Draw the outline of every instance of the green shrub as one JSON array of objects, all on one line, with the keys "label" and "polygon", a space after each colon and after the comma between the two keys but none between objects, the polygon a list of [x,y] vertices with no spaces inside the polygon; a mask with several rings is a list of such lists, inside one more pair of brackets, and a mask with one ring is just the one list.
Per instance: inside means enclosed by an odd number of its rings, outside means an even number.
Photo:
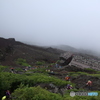
[{"label": "green shrub", "polygon": [[26,59],[20,58],[18,58],[16,62],[18,64],[24,66],[30,66],[26,61]]},{"label": "green shrub", "polygon": [[100,74],[90,74],[91,76],[98,77],[100,78]]},{"label": "green shrub", "polygon": [[[8,72],[1,72],[0,75],[0,99],[4,94],[5,90],[9,89],[10,90],[13,92],[13,94],[12,92],[13,97],[19,97],[17,98],[12,99],[15,100],[55,100],[53,99],[58,100],[100,100],[100,95],[98,96],[97,97],[81,96],[70,97],[70,91],[80,91],[82,90],[73,89],[72,90],[68,90],[64,96],[65,97],[61,97],[60,95],[48,92],[48,91],[39,87],[32,87],[35,85],[39,83],[49,83],[47,84],[51,83],[59,87],[60,86],[65,86],[67,84],[72,84],[74,87],[74,84],[70,82],[65,81],[55,77],[52,77],[48,75],[46,75],[42,73],[33,73],[28,76],[24,74],[23,75],[10,73]],[[24,84],[22,85],[19,87],[20,84]],[[100,92],[100,91],[96,91],[99,93],[100,94]],[[27,85],[28,86],[23,86],[23,85]],[[82,92],[83,91],[84,91],[83,89]]]},{"label": "green shrub", "polygon": [[0,65],[0,72],[2,72],[8,67],[5,66]]},{"label": "green shrub", "polygon": [[0,97],[4,95],[4,91],[8,89],[13,90],[17,88],[18,86],[19,84],[20,86],[21,81],[22,83],[24,79],[25,81],[25,76],[17,74],[15,74],[7,72],[1,72],[0,75],[0,89],[1,93],[0,91]]},{"label": "green shrub", "polygon": [[18,89],[18,87],[21,83],[25,85],[29,85],[30,87],[35,85],[39,83],[45,83],[50,84],[51,83],[57,86],[64,86],[70,83],[71,84],[74,86],[75,85],[70,82],[65,81],[55,77],[52,77],[48,75],[46,75],[42,73],[33,73],[28,76],[24,74],[23,75],[10,73],[8,72],[1,72],[0,75],[0,91],[1,89],[0,97],[3,96],[5,90],[10,89],[12,91],[16,89],[17,87]]},{"label": "green shrub", "polygon": [[90,76],[99,77],[100,79],[100,74],[99,73],[97,74],[91,74],[84,72],[69,72],[69,75],[75,77],[77,77],[81,75],[85,75]]},{"label": "green shrub", "polygon": [[94,69],[88,68],[84,68],[84,71],[89,72],[96,72],[96,70]]},{"label": "green shrub", "polygon": [[16,71],[23,71],[22,68],[16,68]]},{"label": "green shrub", "polygon": [[69,72],[69,75],[75,77],[82,75],[90,75],[88,73],[84,72]]},{"label": "green shrub", "polygon": [[80,75],[76,72],[68,72],[69,76],[71,76],[76,77]]},{"label": "green shrub", "polygon": [[98,74],[100,74],[100,71],[95,72]]},{"label": "green shrub", "polygon": [[61,95],[53,93],[50,92],[46,90],[41,88],[42,87],[37,86],[39,87],[29,87],[28,86],[24,87],[22,89],[22,87],[15,90],[13,94],[12,92],[12,97],[15,98],[11,100],[63,100],[63,97],[62,99]]},{"label": "green shrub", "polygon": [[88,75],[88,73],[84,72],[77,72],[78,75]]},{"label": "green shrub", "polygon": [[48,68],[39,68],[35,69],[29,70],[36,73],[43,73],[47,74],[49,72],[46,72],[46,69]]},{"label": "green shrub", "polygon": [[42,62],[38,61],[37,60],[36,65],[44,65],[46,63],[44,61],[40,61]]},{"label": "green shrub", "polygon": [[56,85],[57,86],[62,86],[68,84],[70,82],[65,81],[55,77],[52,77],[48,75],[46,75],[42,73],[35,73],[30,76],[27,76],[25,82],[31,86],[35,85],[33,84],[42,83],[52,83]]}]

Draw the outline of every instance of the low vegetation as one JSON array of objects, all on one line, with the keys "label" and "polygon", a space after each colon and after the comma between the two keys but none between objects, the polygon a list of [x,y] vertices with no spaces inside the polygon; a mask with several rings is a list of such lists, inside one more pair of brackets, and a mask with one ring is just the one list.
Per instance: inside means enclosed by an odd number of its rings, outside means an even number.
[{"label": "low vegetation", "polygon": [[16,61],[16,64],[23,66],[30,66],[26,61],[26,59],[20,58],[19,57]]},{"label": "low vegetation", "polygon": [[46,63],[43,61],[38,61],[37,60],[36,65],[44,65]]},{"label": "low vegetation", "polygon": [[86,72],[69,72],[69,75],[75,77],[79,77],[77,76],[83,75],[92,76],[100,78],[100,74],[98,72],[94,74],[90,74]]},{"label": "low vegetation", "polygon": [[[10,90],[12,94],[11,93],[12,97],[12,100],[98,100],[100,99],[100,95],[98,96],[77,96],[71,97],[70,94],[71,91],[77,92],[78,91],[86,91],[82,89],[77,90],[77,89],[66,90],[66,93],[62,96],[61,94],[57,93],[55,93],[49,92],[47,88],[43,88],[37,85],[41,83],[51,84],[51,83],[55,85],[55,86],[59,88],[59,87],[63,87],[67,85],[68,84],[72,84],[74,88],[75,84],[70,82],[71,81],[66,81],[53,76],[51,76],[46,72],[46,68],[41,68],[30,70],[26,72],[25,72],[22,74],[16,74],[8,72],[3,71],[8,67],[4,66],[0,66],[0,91],[1,89],[0,95],[0,99],[3,95],[4,96],[6,90],[8,89]],[[97,74],[91,74],[84,72],[69,72],[69,75],[72,76],[76,77],[80,75],[89,75],[99,77],[100,75],[96,73]],[[100,93],[100,91],[95,91],[99,93]],[[20,68],[19,70],[21,70]]]},{"label": "low vegetation", "polygon": [[20,86],[22,87],[16,89],[12,95],[14,99],[12,100],[63,100],[63,99],[60,94],[58,94],[52,93],[38,86],[39,87],[30,87],[26,86],[24,87]]}]

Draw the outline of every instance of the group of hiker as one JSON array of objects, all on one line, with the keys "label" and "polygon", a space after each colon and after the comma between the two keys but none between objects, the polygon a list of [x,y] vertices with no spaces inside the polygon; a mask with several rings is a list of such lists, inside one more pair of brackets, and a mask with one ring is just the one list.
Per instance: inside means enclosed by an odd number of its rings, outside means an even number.
[{"label": "group of hiker", "polygon": [[[2,100],[11,100],[11,95],[9,90],[8,89],[5,93],[5,96],[2,97]],[[87,86],[90,91],[92,87],[92,81],[90,80],[88,80],[86,84],[86,86]],[[69,90],[74,88],[73,87],[71,84],[67,84],[66,88]],[[70,76],[68,74],[65,78],[65,80],[70,82]],[[50,72],[53,73],[55,72],[49,70],[45,70],[50,73]]]},{"label": "group of hiker", "polygon": [[[92,81],[90,80],[88,80],[86,84],[87,87],[90,91],[92,88]],[[73,89],[73,86],[71,84],[67,84],[67,89],[70,90],[68,89]],[[70,76],[68,74],[65,78],[66,81],[70,81]]]},{"label": "group of hiker", "polygon": [[55,68],[62,68],[62,66],[60,66],[60,65],[56,63],[55,66]]},{"label": "group of hiker", "polygon": [[[27,66],[22,68],[22,71],[23,69],[26,73],[28,70],[31,70],[39,68],[49,68],[47,67],[53,68],[51,67],[58,68],[62,68],[62,66],[61,66],[57,63],[53,64],[55,65],[43,66],[32,66],[34,67],[30,66]],[[17,73],[18,71],[13,67],[10,68],[11,73]]]},{"label": "group of hiker", "polygon": [[[67,84],[67,89],[70,90],[68,89],[73,89],[73,86],[71,84]],[[66,81],[70,81],[70,78],[68,74],[65,78]]]}]

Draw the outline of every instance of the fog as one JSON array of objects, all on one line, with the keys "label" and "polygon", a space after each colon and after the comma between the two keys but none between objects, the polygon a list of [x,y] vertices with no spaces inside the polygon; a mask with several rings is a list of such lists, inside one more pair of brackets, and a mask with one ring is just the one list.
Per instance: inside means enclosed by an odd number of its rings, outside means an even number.
[{"label": "fog", "polygon": [[77,48],[81,48],[93,50],[100,52],[100,26],[100,0],[0,0],[0,37],[9,38],[15,38],[17,41],[21,41],[27,43],[33,44],[46,46],[47,45],[59,45],[63,44],[64,45],[68,45]]}]

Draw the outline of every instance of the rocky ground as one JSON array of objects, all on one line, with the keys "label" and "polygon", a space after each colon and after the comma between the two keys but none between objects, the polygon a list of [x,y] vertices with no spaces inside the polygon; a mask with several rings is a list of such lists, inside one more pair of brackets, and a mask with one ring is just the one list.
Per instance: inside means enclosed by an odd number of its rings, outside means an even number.
[{"label": "rocky ground", "polygon": [[[71,76],[71,80],[70,81],[76,84],[75,88],[80,89],[80,88],[87,89],[86,84],[86,83],[88,80],[92,80],[93,84],[92,90],[99,90],[100,92],[100,83],[99,85],[100,81],[100,76],[99,78],[97,77],[84,75],[80,75],[77,77]],[[65,76],[69,74],[69,72],[85,72],[89,74],[96,74],[96,72],[95,71],[91,71],[84,69],[74,66],[68,66],[64,67],[60,69],[56,70],[57,69],[53,70],[53,71],[57,73],[57,74],[54,75],[64,80]]]},{"label": "rocky ground", "polygon": [[85,54],[75,54],[73,61],[78,62],[85,65],[90,66],[92,68],[100,69],[100,58],[89,55]]},{"label": "rocky ground", "polygon": [[[100,78],[91,76],[83,75],[81,75],[77,77],[71,77],[71,81],[70,79],[71,82],[76,84],[74,88],[73,86],[73,89],[79,89],[80,92],[82,88],[82,91],[100,91],[100,83],[99,85],[100,81]],[[67,89],[66,86],[60,87],[56,87],[56,85],[54,89],[50,89],[52,92],[59,93],[63,95]],[[60,71],[62,70],[57,71],[56,70],[57,74],[53,75],[64,80],[65,75],[68,74],[68,70],[66,69],[64,70]],[[91,90],[89,90],[86,84],[86,82],[89,80],[91,80],[93,83]],[[78,70],[77,67],[76,70]]]}]

